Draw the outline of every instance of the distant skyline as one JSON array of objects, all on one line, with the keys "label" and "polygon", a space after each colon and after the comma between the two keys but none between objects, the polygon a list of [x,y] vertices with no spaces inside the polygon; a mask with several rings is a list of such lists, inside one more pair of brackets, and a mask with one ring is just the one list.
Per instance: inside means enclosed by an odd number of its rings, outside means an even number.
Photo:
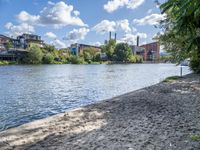
[{"label": "distant skyline", "polygon": [[[157,23],[165,17],[160,14],[160,10],[157,3],[152,0],[62,0],[64,1],[56,0],[49,1],[41,0],[33,0],[29,1],[25,0],[0,0],[0,34],[3,34],[15,37],[23,33],[31,33],[40,35],[44,41],[50,44],[54,44],[58,48],[68,47],[71,44],[76,42],[96,45],[103,44],[104,40],[108,39],[109,31],[113,31],[113,38],[116,31],[117,35],[118,42],[127,42],[131,44],[136,44],[136,36],[140,35],[140,44],[152,42],[152,37],[156,35],[161,30],[154,27]],[[161,3],[165,0],[162,0]]]}]

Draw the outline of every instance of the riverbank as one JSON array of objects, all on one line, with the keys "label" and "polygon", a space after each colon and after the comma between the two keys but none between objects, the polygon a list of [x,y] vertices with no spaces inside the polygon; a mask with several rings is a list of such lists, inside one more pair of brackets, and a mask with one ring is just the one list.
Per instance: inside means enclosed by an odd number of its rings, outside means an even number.
[{"label": "riverbank", "polygon": [[26,124],[19,127],[7,130],[0,133],[0,149],[35,149],[87,149],[127,149],[131,148],[135,150],[145,149],[168,149],[177,150],[200,149],[200,141],[190,138],[195,135],[200,135],[200,98],[200,75],[190,74],[178,80],[160,83],[153,86],[129,93],[107,100],[71,111]]}]

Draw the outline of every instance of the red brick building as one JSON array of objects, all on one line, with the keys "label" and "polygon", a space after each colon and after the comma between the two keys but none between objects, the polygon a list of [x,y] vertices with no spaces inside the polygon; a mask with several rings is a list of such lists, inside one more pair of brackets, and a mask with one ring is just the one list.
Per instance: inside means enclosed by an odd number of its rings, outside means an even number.
[{"label": "red brick building", "polygon": [[147,44],[139,46],[142,47],[145,49],[144,54],[144,61],[159,61],[160,57],[160,46],[158,42],[155,42]]}]

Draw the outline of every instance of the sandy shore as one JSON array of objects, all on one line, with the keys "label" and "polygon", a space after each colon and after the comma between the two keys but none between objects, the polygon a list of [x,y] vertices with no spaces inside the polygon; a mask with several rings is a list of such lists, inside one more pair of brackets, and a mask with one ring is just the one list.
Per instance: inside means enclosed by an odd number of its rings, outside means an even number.
[{"label": "sandy shore", "polygon": [[16,150],[20,149],[35,150],[52,150],[56,149],[61,150],[78,150],[82,149],[85,150],[92,149],[99,150],[103,149],[110,150],[191,150],[200,149],[200,141],[192,139],[191,136],[196,135],[200,135],[200,75],[191,74],[177,81],[168,83],[162,83],[107,100],[103,101],[99,103],[80,108],[75,110],[36,121],[11,129],[4,131],[0,133],[0,150]]}]

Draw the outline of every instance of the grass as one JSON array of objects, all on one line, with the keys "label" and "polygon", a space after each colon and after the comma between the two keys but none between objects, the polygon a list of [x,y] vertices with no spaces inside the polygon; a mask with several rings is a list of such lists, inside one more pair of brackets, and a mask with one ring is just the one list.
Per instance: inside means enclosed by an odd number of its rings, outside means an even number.
[{"label": "grass", "polygon": [[162,82],[172,82],[180,79],[181,78],[183,77],[177,76],[172,76],[167,78]]},{"label": "grass", "polygon": [[17,62],[13,61],[0,61],[0,65],[8,65],[17,64]]},{"label": "grass", "polygon": [[200,136],[199,135],[195,135],[195,136],[190,137],[195,140],[200,140]]}]

